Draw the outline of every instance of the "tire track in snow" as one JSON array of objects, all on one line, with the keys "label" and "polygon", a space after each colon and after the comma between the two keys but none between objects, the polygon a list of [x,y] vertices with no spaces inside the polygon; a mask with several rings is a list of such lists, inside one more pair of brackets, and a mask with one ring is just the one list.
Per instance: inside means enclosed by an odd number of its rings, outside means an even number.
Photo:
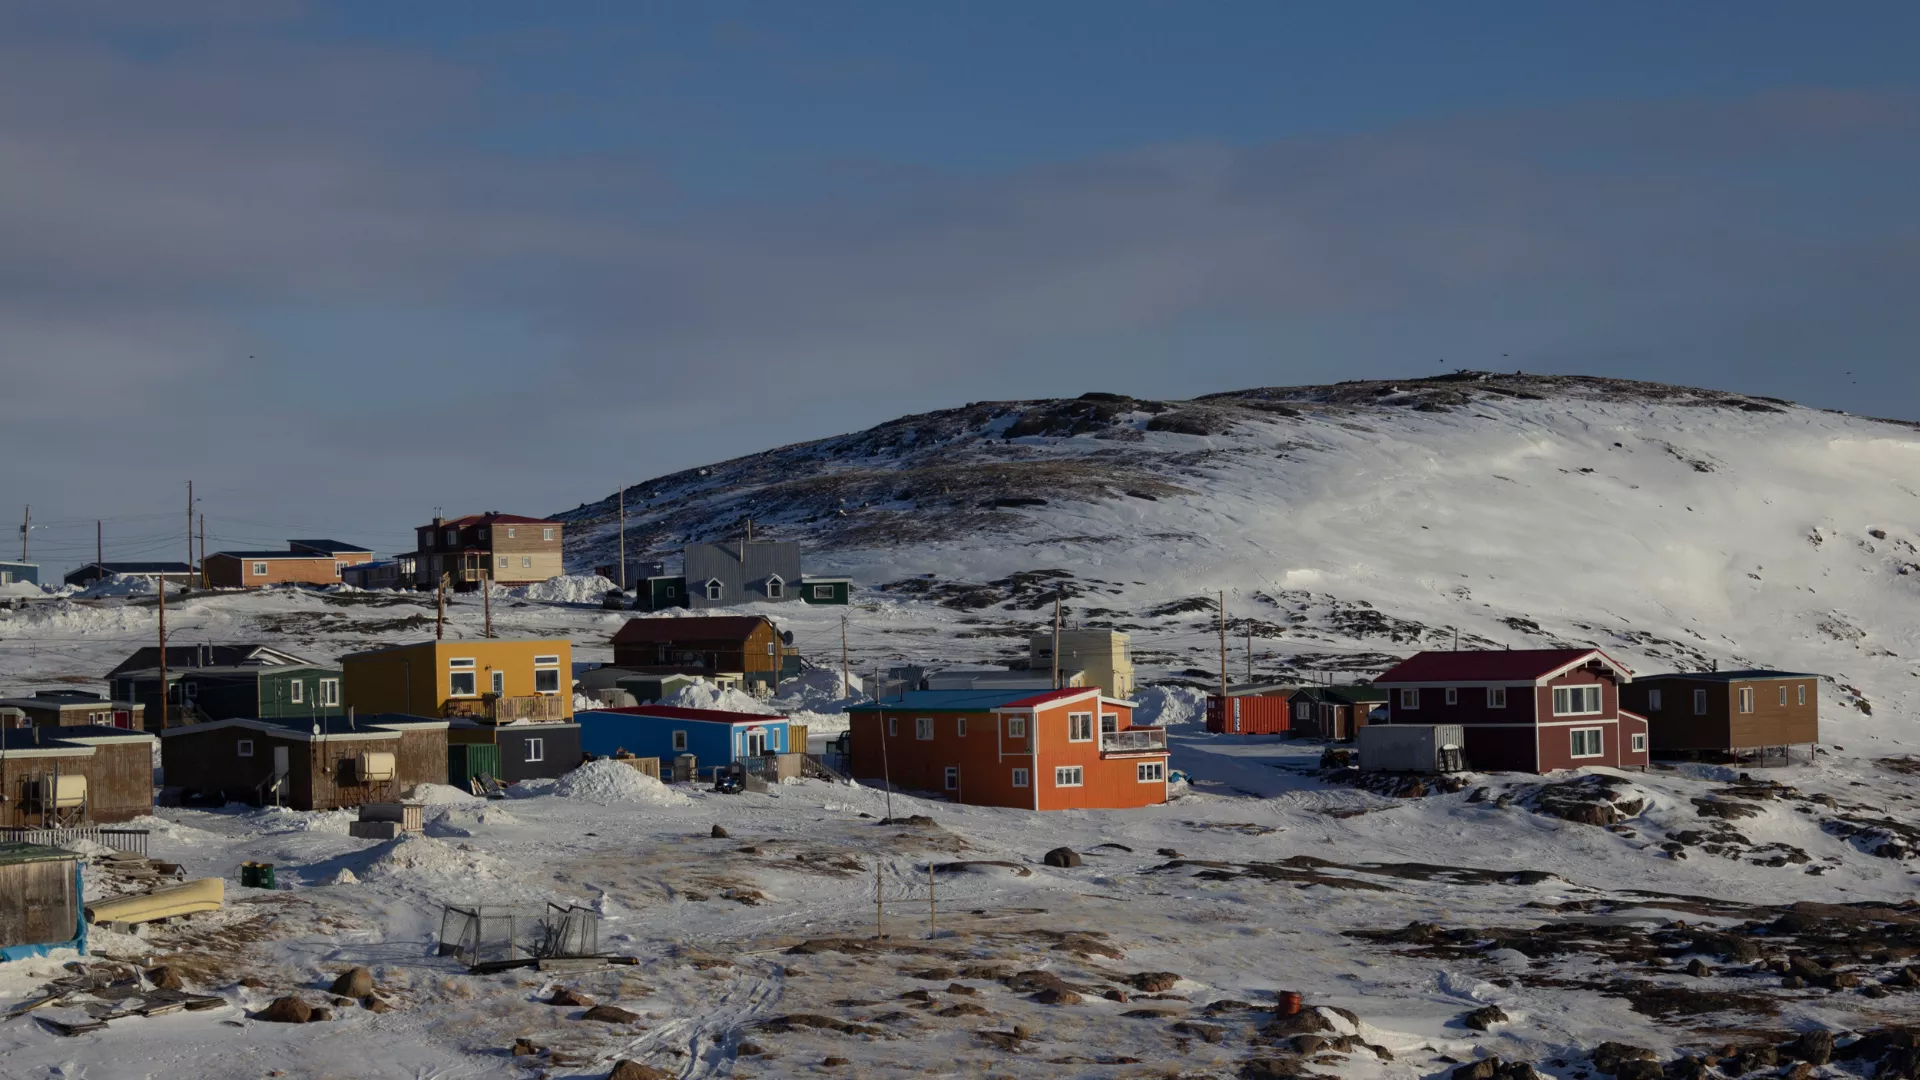
[{"label": "tire track in snow", "polygon": [[708,1011],[698,1016],[678,1018],[657,1025],[618,1051],[605,1056],[605,1063],[624,1058],[645,1062],[651,1056],[677,1050],[684,1054],[678,1075],[685,1080],[702,1080],[730,1073],[741,1031],[750,1020],[766,1012],[784,994],[785,976],[781,966],[765,961],[752,961],[751,969],[742,966],[746,961],[736,960],[733,976]]}]

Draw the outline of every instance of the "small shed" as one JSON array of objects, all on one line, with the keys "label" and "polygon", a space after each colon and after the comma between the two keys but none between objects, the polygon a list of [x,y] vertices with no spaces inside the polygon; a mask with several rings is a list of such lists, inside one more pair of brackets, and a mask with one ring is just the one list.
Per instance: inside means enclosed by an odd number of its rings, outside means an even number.
[{"label": "small shed", "polygon": [[0,585],[16,583],[39,584],[39,569],[37,564],[21,561],[10,561],[0,560]]},{"label": "small shed", "polygon": [[704,767],[720,766],[742,758],[758,758],[791,750],[788,718],[773,714],[755,714],[661,706],[637,706],[625,708],[585,711],[575,715],[580,726],[582,750],[596,757],[611,757],[622,753],[671,761],[682,754],[694,754]]},{"label": "small shed", "polygon": [[1206,730],[1219,734],[1289,734],[1288,704],[1285,698],[1255,694],[1230,694],[1224,697],[1216,694],[1207,697]]},{"label": "small shed", "polygon": [[850,604],[851,579],[847,577],[825,577],[803,576],[800,583],[802,599],[808,604],[821,605],[845,605]]},{"label": "small shed", "polygon": [[[464,788],[471,777],[484,772],[505,783],[539,778],[557,778],[581,763],[581,729],[579,723],[519,721],[498,725],[481,721],[457,719],[448,722],[448,781]],[[474,746],[491,746],[494,754],[474,753]]]},{"label": "small shed", "polygon": [[395,801],[415,784],[443,782],[447,774],[447,720],[389,714],[372,717],[322,717],[312,720],[239,718],[167,729],[161,739],[164,774],[169,787],[258,805],[275,804],[302,810],[336,809],[371,802]]},{"label": "small shed", "polygon": [[71,948],[85,955],[86,927],[84,915],[81,858],[77,853],[46,846],[21,843],[0,843],[0,963],[45,955],[56,949]]}]

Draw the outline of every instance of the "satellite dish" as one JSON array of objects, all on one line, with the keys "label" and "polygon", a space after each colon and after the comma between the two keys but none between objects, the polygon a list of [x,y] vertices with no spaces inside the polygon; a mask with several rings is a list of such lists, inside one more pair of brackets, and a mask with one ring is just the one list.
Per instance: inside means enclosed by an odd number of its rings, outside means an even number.
[{"label": "satellite dish", "polygon": [[792,646],[794,642],[794,633],[790,630],[782,632],[781,637],[783,644],[787,646]]},{"label": "satellite dish", "polygon": [[315,736],[321,734],[321,725],[317,722],[312,725],[312,732]]}]

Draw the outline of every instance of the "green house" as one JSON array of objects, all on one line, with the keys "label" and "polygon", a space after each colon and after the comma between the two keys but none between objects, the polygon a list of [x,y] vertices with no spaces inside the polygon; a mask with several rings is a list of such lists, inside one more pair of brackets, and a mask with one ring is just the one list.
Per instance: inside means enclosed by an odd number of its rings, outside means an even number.
[{"label": "green house", "polygon": [[635,610],[657,611],[688,606],[685,576],[654,576],[646,579],[636,590]]},{"label": "green house", "polygon": [[803,576],[801,580],[801,597],[807,604],[828,605],[846,605],[850,603],[851,579],[847,577],[825,577]]},{"label": "green house", "polygon": [[[212,667],[169,668],[166,672],[167,705],[171,723],[213,721],[238,718],[273,719],[343,715],[340,668],[317,665],[236,665]],[[160,674],[157,668],[119,673],[111,683],[117,695],[145,705],[145,722],[150,730],[160,726]]]}]

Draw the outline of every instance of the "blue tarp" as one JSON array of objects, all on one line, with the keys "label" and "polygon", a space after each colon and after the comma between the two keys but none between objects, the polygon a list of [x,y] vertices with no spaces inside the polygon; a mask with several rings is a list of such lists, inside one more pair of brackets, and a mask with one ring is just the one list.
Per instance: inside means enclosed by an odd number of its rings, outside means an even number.
[{"label": "blue tarp", "polygon": [[65,941],[35,944],[23,944],[0,947],[0,963],[43,956],[60,949],[75,949],[82,955],[86,955],[87,925],[86,921],[81,861],[76,859],[74,863],[74,890],[73,894],[75,917],[74,937]]}]

